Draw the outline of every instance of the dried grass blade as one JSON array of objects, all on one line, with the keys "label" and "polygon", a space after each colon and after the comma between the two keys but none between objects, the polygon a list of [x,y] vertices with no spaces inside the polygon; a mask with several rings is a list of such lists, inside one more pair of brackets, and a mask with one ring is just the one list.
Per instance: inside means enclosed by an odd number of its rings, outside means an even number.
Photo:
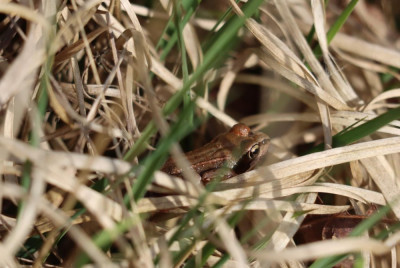
[{"label": "dried grass blade", "polygon": [[400,219],[400,204],[399,200],[400,194],[400,188],[396,180],[393,170],[385,158],[381,156],[382,157],[377,157],[364,159],[360,160],[360,161],[364,167],[368,172],[381,191],[383,195],[387,201],[390,205],[397,218]]},{"label": "dried grass blade", "polygon": [[400,52],[392,49],[381,46],[377,44],[372,44],[366,41],[341,33],[337,33],[334,40],[332,41],[331,45],[339,49],[370,60],[379,62],[385,65],[390,65],[397,68],[400,68]]},{"label": "dried grass blade", "polygon": [[[306,214],[300,215],[294,218],[294,213],[290,212],[286,213],[278,227],[272,236],[268,243],[263,249],[268,250],[280,251],[284,249],[292,240],[295,234],[306,216]],[[305,195],[301,195],[295,199],[297,202],[301,202],[314,203],[317,197],[317,194],[309,194]]]},{"label": "dried grass blade", "polygon": [[[85,48],[85,41],[81,39],[79,39],[79,40],[68,46],[62,50],[56,55],[54,60],[55,64],[61,63],[67,60],[69,60],[74,56],[81,50]],[[89,43],[96,39],[97,37],[108,29],[108,27],[101,27],[87,34],[87,40]]]},{"label": "dried grass blade", "polygon": [[31,95],[32,88],[34,84],[36,73],[44,60],[45,52],[45,44],[44,40],[38,41],[40,38],[37,34],[37,28],[33,27],[30,32],[22,50],[18,57],[14,61],[3,76],[0,82],[0,107],[2,107],[15,95],[22,91],[27,95]]},{"label": "dried grass blade", "polygon": [[390,251],[391,248],[384,243],[376,240],[363,237],[352,238],[346,238],[334,240],[330,240],[315,242],[293,248],[288,248],[281,251],[270,251],[264,250],[257,252],[250,252],[250,255],[256,257],[256,258],[270,263],[293,260],[302,261],[310,260],[323,257],[351,252],[368,251],[377,255],[382,255]]}]

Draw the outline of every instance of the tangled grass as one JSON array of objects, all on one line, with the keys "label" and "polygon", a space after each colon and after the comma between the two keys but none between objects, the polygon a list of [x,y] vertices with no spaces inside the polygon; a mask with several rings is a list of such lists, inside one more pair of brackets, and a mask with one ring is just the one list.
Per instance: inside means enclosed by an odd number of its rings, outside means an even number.
[{"label": "tangled grass", "polygon": [[[1,167],[0,194],[0,266],[14,267],[24,265],[52,267],[59,266],[194,267],[210,266],[247,267],[328,267],[336,264],[378,267],[394,267],[399,265],[398,255],[400,204],[400,107],[400,39],[395,23],[399,18],[395,2],[347,1],[292,1],[139,1],[131,4],[128,0],[16,1],[1,1],[0,46]],[[239,121],[249,125],[253,130],[268,133],[272,140],[267,159],[255,170],[206,187],[200,184],[196,174],[188,173],[183,181],[159,171],[170,153],[179,166],[188,166],[182,152],[200,146]]]}]

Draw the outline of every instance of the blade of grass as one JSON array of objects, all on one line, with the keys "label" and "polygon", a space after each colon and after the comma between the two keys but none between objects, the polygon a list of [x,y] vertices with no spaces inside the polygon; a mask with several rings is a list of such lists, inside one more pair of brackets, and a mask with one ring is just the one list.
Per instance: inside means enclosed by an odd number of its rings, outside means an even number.
[{"label": "blade of grass", "polygon": [[[315,25],[313,24],[308,34],[307,35],[306,39],[308,44],[311,46],[315,32]],[[330,0],[325,0],[325,6],[327,6],[327,5],[329,1]]]},{"label": "blade of grass", "polygon": [[[182,67],[182,71],[183,83],[185,83],[188,79],[189,74],[188,73],[188,65],[187,58],[186,49],[183,36],[183,30],[182,23],[178,20],[181,16],[180,6],[178,1],[175,0],[173,5],[174,9],[174,15],[175,13],[174,20],[175,26],[177,30],[178,45],[181,53]],[[190,92],[187,92],[183,97],[183,102],[184,106],[190,105],[192,101],[190,94]],[[192,112],[188,117],[187,123],[190,125],[194,124],[193,123],[193,119],[194,113]]]},{"label": "blade of grass", "polygon": [[[160,169],[162,165],[166,160],[169,152],[170,145],[186,136],[189,132],[193,130],[193,125],[188,125],[187,122],[188,118],[193,110],[195,104],[192,102],[182,111],[181,116],[179,121],[171,127],[169,135],[162,138],[157,146],[157,150],[147,157],[143,165],[139,175],[133,185],[132,190],[134,196],[133,197],[136,202],[143,197],[146,191],[147,186],[151,181],[154,171]],[[129,196],[127,194],[124,198],[125,204],[128,206],[130,202]]]},{"label": "blade of grass", "polygon": [[[366,122],[365,123],[345,132],[346,133],[337,134],[333,136],[333,140],[332,144],[334,148],[343,146],[357,141],[366,136],[373,134],[374,132],[395,120],[400,119],[400,107],[396,107],[398,108],[391,109],[385,113],[382,114],[373,119]],[[324,144],[319,144],[306,153],[306,154],[322,151],[324,148]]]},{"label": "blade of grass", "polygon": [[[164,60],[175,45],[178,40],[178,30],[183,28],[190,19],[194,13],[196,9],[201,2],[201,0],[182,0],[181,3],[182,8],[186,13],[182,20],[179,24],[180,25],[178,29],[173,21],[174,15],[170,18],[161,36],[161,38],[157,44],[156,47],[157,50],[162,48],[163,50],[160,56],[160,60]],[[169,33],[171,33],[169,36],[168,41],[163,37]]]},{"label": "blade of grass", "polygon": [[[27,193],[31,183],[31,178],[32,164],[33,163],[28,160],[23,164],[22,176],[21,179],[21,184],[24,189],[25,189]],[[25,201],[21,200],[18,204],[18,218],[19,218],[21,213],[23,210],[25,205]]]},{"label": "blade of grass", "polygon": [[[329,45],[331,41],[332,41],[334,37],[340,30],[350,15],[353,11],[358,1],[359,0],[352,0],[346,7],[335,22],[331,27],[328,32],[327,35],[327,41]],[[318,43],[318,45],[314,50],[314,56],[315,54],[318,59],[322,54],[322,52],[320,47]]]},{"label": "blade of grass", "polygon": [[[35,122],[31,122],[31,128],[29,136],[29,143],[34,147],[39,147],[40,141],[40,136],[39,132],[40,126],[34,124],[42,124],[47,108],[49,99],[47,90],[49,85],[49,76],[51,72],[51,67],[54,60],[54,56],[48,56],[42,68],[42,76],[40,79],[39,89],[39,93],[37,101],[37,113],[30,117]],[[23,166],[23,174],[21,180],[21,184],[24,189],[28,192],[31,184],[31,178],[32,164],[30,161],[26,161]],[[25,205],[25,201],[21,200],[18,204],[18,217],[21,213]]]}]

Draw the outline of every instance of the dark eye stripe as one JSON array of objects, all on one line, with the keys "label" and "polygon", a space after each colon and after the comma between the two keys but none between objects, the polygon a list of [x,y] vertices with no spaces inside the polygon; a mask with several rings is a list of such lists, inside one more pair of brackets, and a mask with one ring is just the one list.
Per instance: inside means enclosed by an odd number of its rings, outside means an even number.
[{"label": "dark eye stripe", "polygon": [[[250,149],[250,150],[239,159],[233,169],[236,174],[240,174],[245,172],[250,169],[252,163],[255,158],[258,154],[259,153],[260,145],[258,144],[254,144]],[[251,151],[255,150],[252,148],[254,148],[259,152],[254,153]]]}]

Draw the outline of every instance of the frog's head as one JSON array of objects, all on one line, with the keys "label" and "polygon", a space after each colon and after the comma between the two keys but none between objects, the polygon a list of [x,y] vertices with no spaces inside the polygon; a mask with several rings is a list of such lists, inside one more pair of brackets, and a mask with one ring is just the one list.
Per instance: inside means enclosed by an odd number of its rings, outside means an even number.
[{"label": "frog's head", "polygon": [[270,143],[270,138],[265,134],[261,132],[252,132],[249,127],[240,123],[233,126],[229,132],[230,138],[232,140],[236,143],[236,149],[233,150],[232,155],[233,155],[232,159],[235,164],[233,165],[233,169],[236,174],[240,174],[245,172],[254,168],[266,154]]}]

